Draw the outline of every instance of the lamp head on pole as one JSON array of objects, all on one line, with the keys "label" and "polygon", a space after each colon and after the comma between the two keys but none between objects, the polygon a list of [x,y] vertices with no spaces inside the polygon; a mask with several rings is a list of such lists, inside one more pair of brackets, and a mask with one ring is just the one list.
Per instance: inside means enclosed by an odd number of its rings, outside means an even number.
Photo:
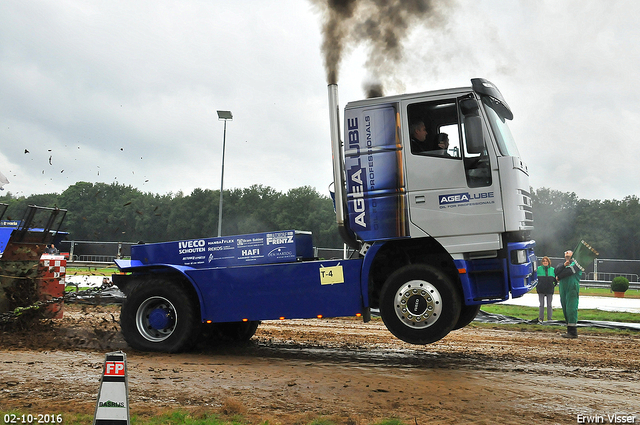
[{"label": "lamp head on pole", "polygon": [[231,111],[224,111],[218,110],[217,112],[219,120],[232,120],[233,118]]}]

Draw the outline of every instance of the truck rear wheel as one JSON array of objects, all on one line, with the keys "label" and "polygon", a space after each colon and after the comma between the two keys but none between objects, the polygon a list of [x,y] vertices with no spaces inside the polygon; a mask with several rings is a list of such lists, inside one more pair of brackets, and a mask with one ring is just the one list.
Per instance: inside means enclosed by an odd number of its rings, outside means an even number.
[{"label": "truck rear wheel", "polygon": [[246,342],[254,335],[261,321],[248,321],[246,322],[230,322],[206,324],[203,328],[203,335],[205,338],[213,343],[222,342]]},{"label": "truck rear wheel", "polygon": [[133,287],[123,304],[121,312],[121,327],[124,338],[131,347],[138,350],[147,351],[178,352],[189,349],[195,342],[197,335],[200,330],[200,320],[197,307],[184,287],[176,283],[160,279],[142,282]]},{"label": "truck rear wheel", "polygon": [[380,303],[380,312],[385,325],[393,335],[408,343],[422,345],[438,341],[448,334],[458,322],[461,309],[461,304],[458,292],[450,280],[445,274],[430,266],[416,264],[404,266],[389,276],[382,289]]}]

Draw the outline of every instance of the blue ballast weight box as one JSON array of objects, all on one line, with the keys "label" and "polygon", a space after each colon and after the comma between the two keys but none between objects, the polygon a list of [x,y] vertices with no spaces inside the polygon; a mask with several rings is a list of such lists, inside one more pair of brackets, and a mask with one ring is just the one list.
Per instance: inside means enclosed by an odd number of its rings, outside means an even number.
[{"label": "blue ballast weight box", "polygon": [[314,255],[311,233],[292,230],[281,231],[188,240],[171,242],[135,245],[131,247],[131,259],[140,261],[144,264],[150,264],[149,259],[153,259],[153,264],[172,264],[200,268],[241,266],[243,265],[281,263],[312,259]]}]

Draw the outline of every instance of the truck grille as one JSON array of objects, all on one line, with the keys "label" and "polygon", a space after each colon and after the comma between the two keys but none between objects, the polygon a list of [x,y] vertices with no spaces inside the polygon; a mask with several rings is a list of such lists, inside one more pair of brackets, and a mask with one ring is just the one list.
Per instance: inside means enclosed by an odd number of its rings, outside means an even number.
[{"label": "truck grille", "polygon": [[521,208],[524,213],[524,218],[523,225],[528,226],[533,226],[533,214],[532,201],[530,193],[524,190],[519,190],[519,193],[522,197],[522,203]]}]

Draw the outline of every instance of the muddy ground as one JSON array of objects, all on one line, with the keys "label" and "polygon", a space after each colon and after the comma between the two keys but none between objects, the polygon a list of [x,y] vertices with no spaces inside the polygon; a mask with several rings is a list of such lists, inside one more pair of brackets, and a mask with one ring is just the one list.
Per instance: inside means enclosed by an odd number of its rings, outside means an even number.
[{"label": "muddy ground", "polygon": [[270,322],[263,323],[249,344],[223,347],[200,344],[194,351],[182,354],[158,354],[138,352],[127,347],[118,329],[118,306],[65,306],[65,317],[20,330],[3,331],[0,337],[0,410],[16,409],[31,414],[82,412],[93,415],[105,353],[121,349],[127,353],[131,414],[156,415],[167,409],[182,407],[196,414],[211,412],[229,416],[240,414],[253,423],[304,424],[321,415],[343,424],[370,424],[385,418],[397,417],[409,424],[572,424],[592,418],[607,424],[614,414],[640,422],[640,333],[623,335],[582,333],[578,341],[560,338],[561,327],[550,331],[490,329],[471,326],[454,332],[438,343],[426,346],[412,346],[395,339],[378,319],[365,324],[359,320],[346,319]]}]

